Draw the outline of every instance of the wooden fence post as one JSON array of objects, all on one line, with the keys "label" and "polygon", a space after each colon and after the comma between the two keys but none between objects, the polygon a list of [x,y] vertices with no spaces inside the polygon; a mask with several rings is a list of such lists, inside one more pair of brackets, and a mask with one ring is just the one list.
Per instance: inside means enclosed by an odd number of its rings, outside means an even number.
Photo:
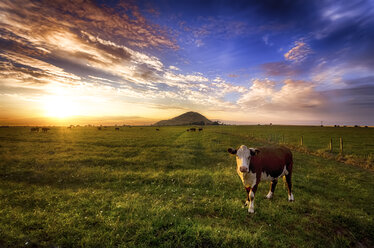
[{"label": "wooden fence post", "polygon": [[343,154],[343,140],[341,136],[340,139],[340,153]]},{"label": "wooden fence post", "polygon": [[330,138],[330,140],[329,147],[331,153],[333,149],[332,141],[332,138]]},{"label": "wooden fence post", "polygon": [[301,138],[300,143],[302,147],[303,145],[303,136],[301,136]]}]

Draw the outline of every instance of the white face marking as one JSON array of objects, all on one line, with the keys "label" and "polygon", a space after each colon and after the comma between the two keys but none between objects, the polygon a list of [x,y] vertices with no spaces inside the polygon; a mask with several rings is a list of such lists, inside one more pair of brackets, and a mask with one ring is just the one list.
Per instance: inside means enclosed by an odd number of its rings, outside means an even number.
[{"label": "white face marking", "polygon": [[244,145],[241,145],[239,149],[237,150],[236,157],[237,167],[237,171],[243,173],[247,173],[249,172],[249,168],[251,156],[251,151],[253,151],[254,153],[255,149],[253,148],[248,148]]},{"label": "white face marking", "polygon": [[249,172],[249,166],[251,154],[250,155],[250,150],[244,145],[243,145],[237,150],[236,157],[237,167],[237,171],[241,172],[243,173],[242,169],[246,169],[246,172]]}]

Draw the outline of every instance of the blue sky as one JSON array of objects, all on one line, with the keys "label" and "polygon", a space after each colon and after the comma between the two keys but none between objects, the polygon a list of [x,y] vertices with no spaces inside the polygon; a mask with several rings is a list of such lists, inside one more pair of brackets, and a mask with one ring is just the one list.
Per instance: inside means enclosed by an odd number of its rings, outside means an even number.
[{"label": "blue sky", "polygon": [[30,1],[17,0],[0,2],[0,122],[4,124],[66,124],[72,122],[118,124],[148,124],[192,110],[227,123],[248,124],[264,123],[295,124],[347,124],[374,125],[374,1],[293,1],[280,0],[250,1]]}]

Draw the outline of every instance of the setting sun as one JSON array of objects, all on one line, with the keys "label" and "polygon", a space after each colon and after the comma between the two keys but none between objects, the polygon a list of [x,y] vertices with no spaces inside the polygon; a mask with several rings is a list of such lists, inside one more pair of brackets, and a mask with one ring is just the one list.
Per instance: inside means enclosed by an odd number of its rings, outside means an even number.
[{"label": "setting sun", "polygon": [[78,107],[74,102],[73,100],[68,97],[64,96],[49,96],[45,98],[44,104],[46,112],[46,116],[49,117],[64,118],[79,114],[78,113],[78,111],[77,107]]}]

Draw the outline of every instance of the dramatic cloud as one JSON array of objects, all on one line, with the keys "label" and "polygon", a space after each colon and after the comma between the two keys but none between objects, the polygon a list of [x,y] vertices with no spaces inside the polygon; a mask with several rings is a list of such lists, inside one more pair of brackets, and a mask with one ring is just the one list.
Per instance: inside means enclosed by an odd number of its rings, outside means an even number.
[{"label": "dramatic cloud", "polygon": [[304,1],[238,1],[234,3],[163,1],[154,6],[147,2],[119,1],[102,2],[90,1],[43,1],[5,0],[0,2],[0,118],[4,120],[11,116],[31,115],[36,118],[48,116],[83,115],[90,116],[110,116],[110,120],[116,120],[115,116],[144,116],[149,119],[163,118],[189,110],[204,111],[211,114],[210,118],[250,120],[269,120],[283,122],[302,121],[304,117],[311,121],[337,117],[343,120],[359,113],[364,120],[371,121],[367,112],[372,106],[372,94],[374,59],[373,5],[366,1],[353,1],[349,3],[322,1],[318,4]]}]

